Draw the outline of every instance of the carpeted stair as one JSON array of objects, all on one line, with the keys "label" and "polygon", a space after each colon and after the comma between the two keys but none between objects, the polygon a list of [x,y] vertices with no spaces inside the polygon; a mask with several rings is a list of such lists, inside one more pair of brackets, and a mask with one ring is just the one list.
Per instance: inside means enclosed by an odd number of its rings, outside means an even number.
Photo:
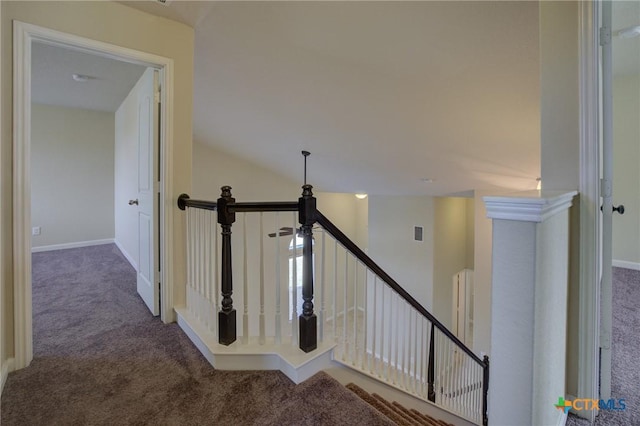
[{"label": "carpeted stair", "polygon": [[426,414],[421,413],[414,409],[408,409],[396,402],[390,402],[376,393],[371,394],[360,387],[353,383],[350,383],[345,386],[363,400],[372,406],[399,426],[454,426],[446,422],[434,418]]}]

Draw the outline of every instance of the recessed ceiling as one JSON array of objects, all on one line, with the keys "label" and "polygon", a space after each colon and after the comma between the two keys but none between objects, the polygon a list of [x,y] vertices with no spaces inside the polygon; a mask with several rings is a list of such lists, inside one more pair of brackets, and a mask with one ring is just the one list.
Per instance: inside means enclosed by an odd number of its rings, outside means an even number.
[{"label": "recessed ceiling", "polygon": [[[81,51],[35,42],[32,48],[32,102],[42,104],[94,110],[114,112],[119,106],[143,73],[146,67],[99,56]],[[80,82],[74,80],[73,73],[88,77],[88,81]]]}]

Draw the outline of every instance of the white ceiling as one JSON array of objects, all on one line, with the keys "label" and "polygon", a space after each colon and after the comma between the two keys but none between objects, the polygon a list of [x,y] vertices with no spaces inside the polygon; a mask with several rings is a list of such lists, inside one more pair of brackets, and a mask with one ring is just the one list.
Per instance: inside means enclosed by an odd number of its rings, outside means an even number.
[{"label": "white ceiling", "polygon": [[[517,190],[535,188],[539,169],[539,115],[538,6],[534,3],[440,2],[294,2],[216,3],[196,28],[194,135],[197,141],[259,163],[301,182],[301,149],[311,150],[309,180],[321,190],[383,194],[414,194],[441,195],[497,186]],[[435,179],[434,183],[422,183],[423,178]]]},{"label": "white ceiling", "polygon": [[[195,28],[195,50],[194,139],[302,182],[301,149],[312,151],[309,161],[309,180],[318,190],[380,194],[446,195],[493,187],[520,190],[534,188],[540,171],[538,9],[536,2],[221,2],[173,0],[166,7],[153,1],[121,2],[138,9],[184,23]],[[635,19],[638,2],[614,2],[614,30],[640,22]],[[633,55],[627,65],[616,69],[617,73],[633,72]],[[617,40],[615,58],[627,57]],[[422,183],[423,178],[435,179],[434,183]]]},{"label": "white ceiling", "polygon": [[[32,50],[32,102],[36,103],[94,110],[115,112],[145,70],[144,66],[137,65],[119,61],[76,50],[40,43],[34,43]],[[85,82],[75,82],[72,77],[74,73],[88,76],[89,80]]]}]

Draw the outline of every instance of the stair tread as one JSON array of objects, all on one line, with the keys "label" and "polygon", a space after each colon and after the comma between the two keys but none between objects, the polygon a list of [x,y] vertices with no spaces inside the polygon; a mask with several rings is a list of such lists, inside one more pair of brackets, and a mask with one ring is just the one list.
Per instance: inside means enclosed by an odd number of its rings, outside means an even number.
[{"label": "stair tread", "polygon": [[391,420],[398,425],[403,426],[411,426],[412,424],[405,421],[403,417],[398,415],[395,411],[390,409],[384,404],[372,396],[366,391],[353,383],[350,383],[346,386],[359,397],[363,400],[368,403],[373,407],[386,416]]},{"label": "stair tread", "polygon": [[383,397],[376,393],[373,393],[372,396],[377,399],[382,403],[386,405],[387,407],[395,412],[411,424],[421,426],[421,423],[405,413]]},{"label": "stair tread", "polygon": [[391,402],[376,393],[370,393],[354,383],[350,383],[345,386],[366,402],[371,405],[398,425],[405,426],[454,426],[414,409],[408,409],[401,404],[395,401]]}]

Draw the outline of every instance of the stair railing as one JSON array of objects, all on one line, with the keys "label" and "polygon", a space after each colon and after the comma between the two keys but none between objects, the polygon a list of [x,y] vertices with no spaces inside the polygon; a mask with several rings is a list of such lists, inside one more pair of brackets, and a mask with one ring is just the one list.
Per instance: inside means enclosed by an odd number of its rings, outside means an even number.
[{"label": "stair railing", "polygon": [[[323,214],[318,209],[311,185],[305,184],[298,202],[235,202],[229,186],[223,186],[217,202],[194,200],[184,193],[178,199],[179,208],[187,211],[187,305],[195,305],[200,318],[218,338],[219,343],[228,346],[237,340],[237,321],[234,303],[232,227],[236,221],[236,213],[242,213],[243,267],[241,292],[243,301],[242,336],[246,344],[250,336],[249,321],[251,297],[247,268],[247,213],[259,213],[259,327],[260,345],[265,343],[265,306],[263,213],[275,213],[276,253],[280,246],[279,212],[296,212],[299,229],[293,224],[293,236],[302,238],[302,313],[292,321],[291,337],[305,353],[317,349],[318,339],[331,338],[336,344],[334,359],[338,362],[439,406],[479,424],[488,424],[487,403],[490,359],[478,357]],[[283,318],[280,305],[283,282],[280,271],[280,256],[276,254],[275,283],[267,290],[275,293],[275,321],[274,343],[281,343]],[[314,310],[314,280],[319,275],[320,320]],[[287,304],[297,313],[296,286]],[[292,263],[295,277],[297,260]],[[209,314],[217,310],[217,319]]]}]

